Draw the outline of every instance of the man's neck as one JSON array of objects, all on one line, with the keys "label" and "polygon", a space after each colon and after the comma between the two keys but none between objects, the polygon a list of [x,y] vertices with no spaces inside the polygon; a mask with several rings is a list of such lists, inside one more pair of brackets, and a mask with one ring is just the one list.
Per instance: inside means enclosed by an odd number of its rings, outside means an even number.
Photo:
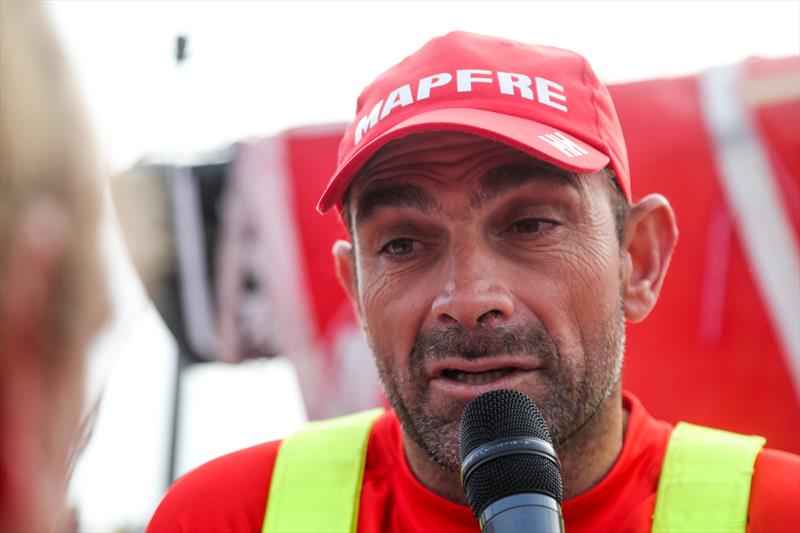
[{"label": "man's neck", "polygon": [[570,499],[589,490],[600,482],[610,471],[621,453],[629,416],[629,412],[622,407],[621,391],[618,391],[611,395],[588,423],[562,446],[557,451],[562,467],[562,479],[564,490],[564,500]]},{"label": "man's neck", "polygon": [[[617,390],[604,404],[581,430],[570,438],[568,443],[561,447],[557,451],[562,467],[562,476],[564,491],[564,501],[587,491],[600,482],[612,468],[621,452],[625,433],[630,413],[622,408],[621,393]],[[443,469],[431,460],[430,456],[404,432],[403,439],[406,456],[412,471],[420,482],[435,493],[457,503],[467,505],[466,495],[461,485],[459,473]]]}]

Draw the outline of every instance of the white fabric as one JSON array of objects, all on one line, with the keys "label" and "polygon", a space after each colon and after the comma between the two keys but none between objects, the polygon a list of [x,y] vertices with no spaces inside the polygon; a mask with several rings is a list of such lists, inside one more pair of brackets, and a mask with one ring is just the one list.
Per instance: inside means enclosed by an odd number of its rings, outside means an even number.
[{"label": "white fabric", "polygon": [[714,156],[725,194],[764,301],[782,345],[796,393],[800,396],[800,258],[797,241],[785,211],[785,205],[760,138],[738,93],[739,69],[733,66],[712,69],[702,76],[700,82],[701,103],[705,122],[714,142]]},{"label": "white fabric", "polygon": [[180,301],[188,345],[196,356],[209,360],[215,359],[217,343],[213,304],[210,292],[208,273],[206,267],[205,242],[202,235],[203,227],[199,191],[190,168],[184,167],[177,167],[173,169],[171,178],[173,213],[180,285]]}]

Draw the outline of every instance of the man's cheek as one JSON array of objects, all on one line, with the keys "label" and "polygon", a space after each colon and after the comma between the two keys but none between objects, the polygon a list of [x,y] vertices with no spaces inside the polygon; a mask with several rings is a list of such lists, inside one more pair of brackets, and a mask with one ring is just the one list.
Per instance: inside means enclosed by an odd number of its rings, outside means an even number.
[{"label": "man's cheek", "polygon": [[572,249],[547,271],[543,273],[539,286],[541,293],[545,293],[549,308],[559,306],[577,316],[598,308],[614,298],[620,292],[619,262],[596,250],[590,252]]},{"label": "man's cheek", "polygon": [[591,311],[594,302],[585,298],[581,281],[577,281],[562,270],[563,277],[550,277],[546,279],[539,279],[527,285],[533,289],[521,295],[521,299],[526,303],[531,315],[529,323],[539,322],[555,344],[560,353],[572,353],[580,348],[582,332],[582,324],[585,320],[586,313]]},{"label": "man's cheek", "polygon": [[413,339],[407,340],[406,329],[403,325],[404,316],[393,315],[390,309],[391,305],[375,299],[371,299],[365,306],[365,331],[370,346],[375,356],[385,368],[395,367],[402,364],[401,360],[410,352]]}]

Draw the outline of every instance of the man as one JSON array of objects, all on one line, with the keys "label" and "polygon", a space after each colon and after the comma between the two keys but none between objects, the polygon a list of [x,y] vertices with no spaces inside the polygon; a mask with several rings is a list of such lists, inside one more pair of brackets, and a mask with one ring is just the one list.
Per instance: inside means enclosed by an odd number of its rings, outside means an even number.
[{"label": "man", "polygon": [[[654,194],[632,203],[625,143],[609,94],[582,57],[568,51],[459,32],[435,39],[378,78],[360,95],[356,117],[341,142],[338,168],[317,206],[322,211],[337,207],[351,239],[335,243],[336,269],[359,315],[392,409],[370,425],[357,417],[340,422],[318,424],[284,442],[262,445],[218,459],[183,477],[168,494],[150,524],[150,531],[264,530],[476,531],[479,527],[468,506],[459,480],[459,421],[466,402],[486,391],[511,388],[529,394],[544,414],[562,465],[566,531],[645,531],[659,529],[710,530],[730,518],[741,531],[789,531],[799,529],[800,460],[786,453],[761,449],[762,440],[711,432],[720,449],[744,450],[745,463],[687,469],[716,504],[696,515],[673,504],[673,494],[694,494],[663,465],[672,427],[649,416],[634,396],[622,392],[620,382],[626,322],[644,320],[656,303],[678,235],[673,213],[665,198]],[[739,503],[718,499],[717,485],[724,485]],[[366,449],[363,461],[357,460],[362,437]],[[340,481],[355,472],[356,484]],[[696,441],[710,442],[701,429]]]},{"label": "man", "polygon": [[100,201],[100,182],[88,127],[53,32],[39,2],[4,2],[0,2],[0,531],[61,531],[73,527],[62,514],[68,477],[76,449],[82,402],[87,347],[108,312],[98,252],[97,231]]}]

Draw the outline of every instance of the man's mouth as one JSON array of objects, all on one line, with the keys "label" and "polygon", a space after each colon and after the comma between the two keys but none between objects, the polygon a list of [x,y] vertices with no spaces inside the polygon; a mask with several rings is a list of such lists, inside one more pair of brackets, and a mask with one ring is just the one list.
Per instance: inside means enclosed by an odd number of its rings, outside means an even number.
[{"label": "man's mouth", "polygon": [[442,371],[442,377],[469,385],[484,385],[492,383],[519,370],[519,368],[509,367],[479,372],[472,372],[449,368]]},{"label": "man's mouth", "polygon": [[531,379],[538,379],[539,362],[529,357],[515,357],[496,356],[473,360],[468,360],[456,357],[438,361],[428,366],[428,373],[432,389],[447,396],[468,399],[488,391],[503,388],[517,388],[529,383]]}]

